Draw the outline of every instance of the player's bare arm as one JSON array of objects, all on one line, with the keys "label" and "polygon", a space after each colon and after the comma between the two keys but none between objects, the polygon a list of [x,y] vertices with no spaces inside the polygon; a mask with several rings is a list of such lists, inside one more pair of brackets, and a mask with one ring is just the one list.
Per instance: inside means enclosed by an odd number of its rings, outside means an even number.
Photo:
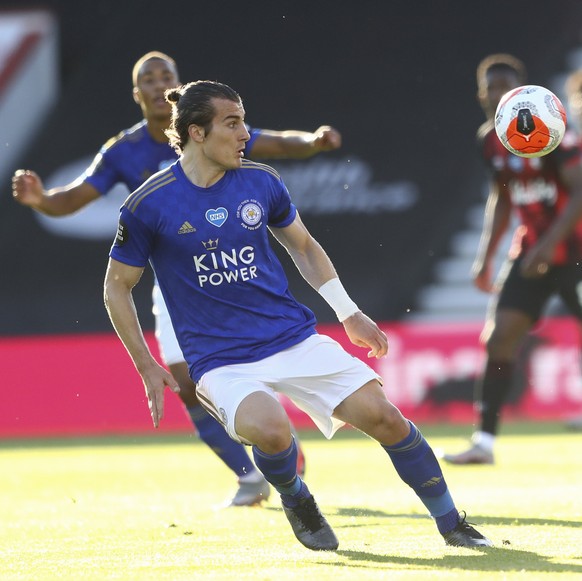
[{"label": "player's bare arm", "polygon": [[543,276],[547,271],[552,261],[557,244],[569,235],[582,217],[582,166],[578,164],[574,166],[561,168],[560,176],[570,193],[569,200],[564,209],[534,247],[525,254],[522,264],[522,271],[524,276],[533,277]]},{"label": "player's bare arm", "polygon": [[99,192],[91,185],[83,181],[77,180],[66,186],[45,190],[41,179],[36,173],[30,170],[17,170],[12,179],[12,195],[16,201],[35,210],[50,216],[60,216],[72,214],[99,197]]},{"label": "player's bare arm", "polygon": [[268,158],[272,159],[279,158],[293,158],[298,159],[307,158],[322,152],[335,150],[342,146],[341,134],[331,126],[324,125],[312,132],[293,130],[278,131],[262,129],[253,146],[252,155],[254,159]]},{"label": "player's bare arm", "polygon": [[115,330],[126,348],[133,362],[143,381],[154,426],[157,427],[164,414],[164,393],[166,386],[176,392],[180,391],[178,385],[170,373],[160,366],[152,355],[145,340],[138,318],[132,294],[132,289],[139,281],[144,269],[127,265],[110,258],[107,270],[104,287],[104,299],[106,308]]},{"label": "player's bare arm", "polygon": [[477,255],[472,267],[473,279],[476,287],[484,292],[489,292],[493,291],[492,263],[501,240],[509,227],[511,212],[511,208],[508,196],[500,193],[501,185],[494,182],[491,186],[487,202],[482,231]]},{"label": "player's bare arm", "polygon": [[301,274],[316,291],[326,282],[338,276],[333,264],[326,253],[317,241],[313,238],[297,213],[295,220],[288,226],[284,228],[271,228],[271,232],[289,253]]},{"label": "player's bare arm", "polygon": [[[339,281],[336,271],[331,261],[326,253],[316,240],[312,237],[298,215],[293,223],[285,228],[271,230],[276,239],[286,248],[294,261],[299,271],[308,283],[319,292],[322,286],[334,279]],[[347,335],[352,343],[364,348],[369,348],[368,357],[380,358],[386,355],[388,348],[387,337],[372,320],[360,311],[358,309],[342,321]]]}]

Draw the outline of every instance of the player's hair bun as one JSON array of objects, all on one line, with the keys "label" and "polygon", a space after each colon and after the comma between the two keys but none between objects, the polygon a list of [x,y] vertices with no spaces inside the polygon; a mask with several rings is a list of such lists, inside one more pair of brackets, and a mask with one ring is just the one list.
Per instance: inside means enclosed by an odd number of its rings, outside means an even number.
[{"label": "player's hair bun", "polygon": [[179,100],[181,96],[181,92],[179,87],[177,88],[168,89],[165,93],[165,97],[168,102],[177,103],[178,103]]}]

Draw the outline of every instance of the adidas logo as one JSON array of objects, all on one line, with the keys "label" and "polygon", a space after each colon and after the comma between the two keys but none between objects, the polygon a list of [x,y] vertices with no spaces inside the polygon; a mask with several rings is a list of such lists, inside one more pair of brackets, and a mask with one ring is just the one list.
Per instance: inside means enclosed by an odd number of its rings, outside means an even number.
[{"label": "adidas logo", "polygon": [[438,485],[441,481],[443,477],[435,476],[430,479],[422,484],[421,487],[430,487]]},{"label": "adidas logo", "polygon": [[196,228],[195,228],[187,221],[185,221],[182,225],[178,231],[178,234],[185,234],[189,233],[196,232]]}]

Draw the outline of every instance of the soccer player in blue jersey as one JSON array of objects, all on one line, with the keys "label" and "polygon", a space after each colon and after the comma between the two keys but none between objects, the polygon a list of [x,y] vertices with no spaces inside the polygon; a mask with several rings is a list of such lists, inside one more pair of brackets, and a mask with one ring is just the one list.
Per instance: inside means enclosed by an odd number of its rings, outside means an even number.
[{"label": "soccer player in blue jersey", "polygon": [[149,262],[154,269],[182,350],[204,407],[220,422],[233,440],[251,445],[256,465],[281,496],[284,511],[298,540],[312,550],[336,550],[339,542],[297,470],[297,448],[286,413],[276,394],[284,394],[309,415],[328,439],[346,422],[379,441],[402,479],[414,490],[434,518],[446,544],[465,547],[488,546],[492,543],[468,524],[455,507],[436,457],[418,429],[387,400],[380,379],[368,365],[344,351],[336,342],[315,332],[315,315],[291,295],[285,273],[270,244],[269,231],[288,251],[302,275],[332,306],[352,343],[368,349],[368,357],[383,357],[387,352],[387,338],[374,322],[361,312],[345,291],[328,256],[305,228],[282,180],[272,167],[243,159],[250,135],[244,122],[245,112],[239,95],[228,86],[213,81],[200,81],[167,91],[166,97],[174,106],[169,138],[181,155],[176,163],[156,174],[129,196],[121,210],[117,237],[111,249],[103,294],[110,318],[144,382],[153,422],[157,426],[163,416],[165,388],[178,389],[174,378],[153,358],[142,335],[131,293]]},{"label": "soccer player in blue jersey", "polygon": [[[150,52],[139,59],[133,68],[133,95],[143,114],[143,120],[131,128],[123,131],[104,145],[86,172],[71,184],[46,191],[39,177],[30,170],[18,170],[12,179],[13,196],[19,202],[47,215],[59,216],[73,213],[111,190],[119,181],[133,191],[154,173],[172,164],[177,158],[176,151],[170,145],[165,133],[171,122],[171,107],[164,98],[165,90],[178,86],[179,80],[176,64],[172,58],[160,52]],[[156,320],[156,334],[163,359],[180,386],[180,397],[184,403],[200,437],[238,477],[239,488],[230,503],[235,506],[256,504],[267,498],[270,492],[268,484],[254,466],[244,447],[230,439],[219,424],[200,406],[181,351],[176,340],[162,296],[157,285],[154,289],[154,312]],[[314,133],[294,130],[280,131],[249,129],[250,137],[246,145],[246,153],[256,158],[305,158],[323,151],[333,150],[341,146],[341,134],[331,126],[321,126]],[[302,452],[298,459],[300,470],[304,469],[304,458]]]}]

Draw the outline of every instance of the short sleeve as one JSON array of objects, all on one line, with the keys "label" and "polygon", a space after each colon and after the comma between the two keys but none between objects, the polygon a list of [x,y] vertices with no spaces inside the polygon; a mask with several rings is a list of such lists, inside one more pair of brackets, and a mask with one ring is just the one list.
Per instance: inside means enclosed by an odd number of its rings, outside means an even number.
[{"label": "short sleeve", "polygon": [[245,146],[245,156],[252,156],[252,150],[254,146],[256,139],[261,135],[262,131],[261,129],[256,129],[246,125],[247,130],[249,131],[250,137]]},{"label": "short sleeve", "polygon": [[274,189],[273,198],[269,215],[269,226],[280,228],[286,227],[294,221],[297,213],[296,206],[292,203],[291,198],[286,186],[281,179],[274,181]]},{"label": "short sleeve", "polygon": [[92,163],[85,173],[84,181],[90,184],[98,190],[101,195],[106,195],[115,185],[121,181],[120,177],[109,157],[110,149],[105,151],[102,149],[95,157]]},{"label": "short sleeve", "polygon": [[118,224],[118,228],[115,239],[111,248],[109,256],[118,261],[131,266],[139,267],[143,267],[147,265],[151,253],[153,238],[153,233],[149,227],[142,222],[131,212],[124,206],[121,210]]}]

